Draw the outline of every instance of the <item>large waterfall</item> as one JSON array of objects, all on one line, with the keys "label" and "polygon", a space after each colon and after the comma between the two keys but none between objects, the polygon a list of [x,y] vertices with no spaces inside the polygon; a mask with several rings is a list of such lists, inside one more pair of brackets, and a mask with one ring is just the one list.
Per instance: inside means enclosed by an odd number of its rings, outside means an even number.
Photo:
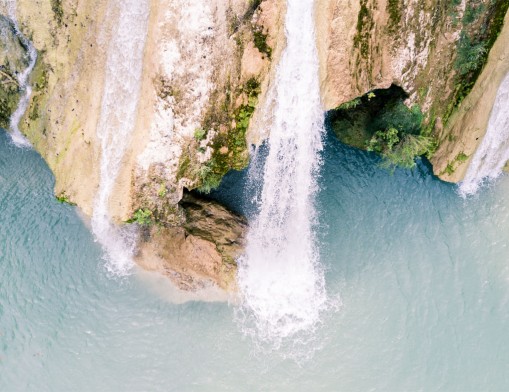
[{"label": "large waterfall", "polygon": [[492,109],[486,133],[482,142],[475,153],[467,171],[465,178],[460,185],[460,193],[464,196],[476,193],[483,182],[495,179],[501,174],[503,168],[509,159],[509,74],[505,76],[498,90],[494,105]]},{"label": "large waterfall", "polygon": [[130,140],[130,135],[134,129],[140,92],[143,63],[143,56],[148,25],[149,0],[114,0],[110,5],[110,16],[114,16],[117,23],[111,34],[106,63],[105,79],[101,111],[96,134],[100,140],[101,150],[100,181],[98,193],[96,197],[92,219],[92,227],[95,237],[104,246],[107,266],[110,272],[122,275],[128,273],[132,265],[132,255],[134,244],[134,233],[127,229],[122,229],[112,223],[108,210],[110,197],[120,170],[122,159]]},{"label": "large waterfall", "polygon": [[266,115],[271,117],[270,137],[268,142],[269,152],[265,162],[259,212],[249,231],[246,254],[239,262],[238,281],[242,299],[241,312],[245,328],[262,339],[279,345],[287,338],[297,337],[301,332],[312,330],[320,320],[320,313],[326,305],[327,298],[324,286],[324,273],[320,266],[314,230],[316,219],[314,197],[317,190],[317,177],[320,164],[319,153],[322,149],[323,117],[319,88],[318,61],[314,30],[314,0],[289,0],[287,5],[286,24],[287,44],[276,72],[276,79],[269,94],[271,98],[267,104]]},{"label": "large waterfall", "polygon": [[10,134],[14,144],[20,147],[28,147],[31,145],[23,135],[19,129],[19,124],[28,107],[32,93],[32,89],[29,82],[29,78],[35,66],[37,59],[37,52],[32,44],[24,35],[20,30],[17,22],[16,13],[16,2],[11,0],[5,1],[8,14],[13,23],[16,34],[24,47],[26,48],[28,57],[28,65],[20,74],[16,75],[17,80],[21,93],[20,101],[15,111],[11,116],[10,121]]}]

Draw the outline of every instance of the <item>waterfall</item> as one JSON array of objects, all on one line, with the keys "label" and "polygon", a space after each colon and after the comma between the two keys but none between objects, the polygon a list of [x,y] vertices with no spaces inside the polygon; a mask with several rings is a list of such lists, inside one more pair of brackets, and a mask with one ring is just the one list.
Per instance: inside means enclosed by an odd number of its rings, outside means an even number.
[{"label": "waterfall", "polygon": [[495,101],[491,113],[486,133],[480,145],[475,153],[469,166],[466,175],[459,188],[460,194],[464,196],[475,194],[483,182],[495,179],[501,175],[503,168],[509,159],[509,74],[507,74],[499,87]]},{"label": "waterfall", "polygon": [[23,46],[26,48],[28,56],[28,65],[22,72],[16,75],[17,81],[22,92],[19,104],[10,119],[10,135],[13,142],[17,147],[29,147],[31,146],[29,142],[23,135],[19,129],[19,124],[28,107],[32,93],[32,89],[29,83],[29,77],[35,66],[37,59],[37,52],[35,48],[29,40],[24,35],[20,30],[16,16],[16,1],[5,1],[9,18],[12,20],[16,34]]},{"label": "waterfall", "polygon": [[271,129],[268,144],[269,150],[263,171],[263,186],[260,197],[258,214],[248,233],[246,253],[239,261],[238,281],[242,303],[239,312],[246,333],[255,335],[263,341],[269,341],[278,346],[287,338],[301,338],[302,334],[314,329],[320,319],[320,314],[327,304],[323,271],[320,265],[314,230],[317,215],[314,206],[314,197],[318,187],[316,179],[320,165],[319,153],[322,148],[322,138],[324,117],[320,97],[318,72],[319,68],[314,29],[314,0],[288,0],[285,24],[287,44],[276,72],[276,76],[266,108],[266,116],[270,116]]},{"label": "waterfall", "polygon": [[97,128],[97,133],[101,148],[100,182],[95,201],[92,219],[92,229],[96,238],[102,245],[105,251],[106,266],[111,273],[118,275],[126,275],[133,265],[132,259],[135,243],[135,234],[132,229],[117,227],[111,220],[108,210],[110,197],[120,170],[123,157],[130,140],[130,136],[135,126],[142,74],[143,56],[148,26],[149,0],[115,0],[111,4],[118,21],[109,41],[100,116]]}]

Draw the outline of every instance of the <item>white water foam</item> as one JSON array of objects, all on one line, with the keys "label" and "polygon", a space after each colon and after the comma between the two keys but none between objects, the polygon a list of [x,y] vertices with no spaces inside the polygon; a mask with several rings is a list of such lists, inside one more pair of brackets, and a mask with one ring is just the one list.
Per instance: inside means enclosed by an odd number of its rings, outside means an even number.
[{"label": "white water foam", "polygon": [[318,60],[314,29],[314,0],[288,0],[286,23],[287,44],[277,70],[275,82],[269,95],[274,98],[266,104],[266,115],[271,117],[270,137],[268,142],[269,152],[265,163],[259,213],[249,231],[246,253],[239,261],[238,281],[242,302],[238,314],[245,332],[277,348],[289,341],[302,340],[304,335],[314,330],[320,321],[321,313],[327,306],[328,301],[325,289],[324,272],[320,265],[314,230],[316,219],[314,197],[318,187],[316,179],[320,165],[324,118],[319,89]]},{"label": "white water foam", "polygon": [[13,142],[16,146],[23,148],[31,147],[30,143],[23,135],[19,129],[19,124],[28,107],[32,93],[32,89],[29,83],[29,77],[35,66],[37,59],[37,52],[35,48],[29,40],[24,35],[20,30],[17,22],[16,13],[16,2],[11,0],[9,1],[4,1],[9,17],[12,21],[14,26],[15,32],[20,41],[27,51],[28,57],[28,65],[21,73],[16,75],[17,82],[22,93],[19,103],[15,111],[11,116],[10,121],[10,135]]},{"label": "white water foam", "polygon": [[143,56],[148,26],[149,0],[115,0],[111,5],[112,14],[117,16],[117,24],[110,38],[106,63],[105,81],[100,115],[97,132],[101,145],[100,183],[94,206],[92,221],[92,229],[96,238],[102,245],[105,251],[106,266],[109,272],[116,275],[128,275],[133,267],[132,258],[136,241],[136,234],[133,228],[121,228],[112,223],[108,210],[109,200],[119,173],[123,157],[130,140],[130,136],[135,126],[139,98],[143,64]]},{"label": "white water foam", "polygon": [[499,177],[502,173],[503,168],[509,159],[509,74],[507,74],[499,87],[493,108],[492,109],[486,133],[480,145],[475,153],[467,171],[465,178],[461,183],[459,189],[460,194],[465,197],[476,193],[483,183],[491,181]]}]

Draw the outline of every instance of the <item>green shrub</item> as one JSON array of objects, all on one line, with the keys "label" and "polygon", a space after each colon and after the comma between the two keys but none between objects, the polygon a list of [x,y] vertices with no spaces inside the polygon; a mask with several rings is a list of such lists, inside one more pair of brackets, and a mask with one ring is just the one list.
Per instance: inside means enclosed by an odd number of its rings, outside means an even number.
[{"label": "green shrub", "polygon": [[136,223],[140,225],[149,225],[153,223],[154,222],[153,215],[152,211],[148,209],[139,209],[134,212],[134,213],[131,219],[128,220],[127,223]]},{"label": "green shrub", "polygon": [[386,131],[377,131],[370,140],[366,147],[367,151],[371,151],[379,153],[383,153],[387,151],[391,151],[396,144],[400,141],[398,134],[398,130],[394,128],[390,128]]},{"label": "green shrub", "polygon": [[484,41],[474,43],[468,35],[462,32],[458,43],[458,54],[455,63],[455,68],[461,76],[464,76],[477,71],[484,64],[488,50]]},{"label": "green shrub", "polygon": [[456,161],[461,162],[465,162],[468,158],[469,156],[464,153],[465,152],[461,152],[457,155],[456,160]]},{"label": "green shrub", "polygon": [[344,103],[339,106],[336,110],[347,110],[355,108],[361,104],[362,102],[360,97],[358,97],[350,101]]},{"label": "green shrub", "polygon": [[397,166],[408,168],[412,168],[416,165],[415,160],[416,157],[424,155],[430,156],[435,151],[436,147],[435,140],[431,137],[427,136],[407,134],[394,148],[388,150],[381,155],[384,159],[381,166],[391,168]]},{"label": "green shrub", "polygon": [[69,205],[76,206],[76,203],[73,203],[68,196],[64,193],[60,194],[62,195],[56,196],[57,201],[63,204],[67,204]]},{"label": "green shrub", "polygon": [[195,130],[194,135],[195,140],[200,141],[204,139],[205,139],[207,133],[204,129],[200,128],[199,128]]},{"label": "green shrub", "polygon": [[263,34],[263,32],[259,30],[254,30],[253,33],[255,47],[259,50],[259,52],[266,55],[270,60],[272,52],[272,48],[267,44],[267,34]]},{"label": "green shrub", "polygon": [[395,128],[400,132],[412,134],[420,134],[422,123],[424,117],[419,106],[414,104],[411,108],[407,107],[402,100],[391,103],[384,107],[375,119],[370,127],[373,129],[381,129],[386,130],[391,128]]}]

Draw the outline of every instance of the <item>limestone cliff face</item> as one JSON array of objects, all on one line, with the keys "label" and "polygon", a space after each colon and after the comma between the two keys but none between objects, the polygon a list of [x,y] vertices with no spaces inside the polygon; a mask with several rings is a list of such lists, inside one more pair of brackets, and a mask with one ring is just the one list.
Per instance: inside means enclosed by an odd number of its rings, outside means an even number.
[{"label": "limestone cliff face", "polygon": [[30,38],[38,52],[38,61],[31,77],[33,92],[30,105],[19,127],[44,158],[54,173],[56,180],[55,191],[57,195],[65,195],[71,200],[79,205],[86,214],[90,215],[99,180],[100,149],[97,141],[96,126],[101,109],[101,100],[105,59],[106,54],[100,42],[107,39],[107,31],[112,27],[106,17],[106,2],[79,1],[19,0],[17,10],[18,23],[26,36]]},{"label": "limestone cliff face", "polygon": [[[453,113],[446,127],[440,133],[440,146],[431,160],[436,173],[441,174],[442,179],[452,182],[461,181],[465,175],[470,161],[486,132],[491,111],[494,104],[498,88],[504,78],[509,72],[509,12],[505,17],[504,26],[498,38],[490,52],[487,63],[470,93],[464,100],[458,110]],[[459,160],[458,157],[465,157]]]},{"label": "limestone cliff face", "polygon": [[[471,155],[486,128],[486,117],[480,114],[489,112],[495,92],[488,93],[486,102],[479,105],[477,110],[467,116],[459,114],[451,115],[456,112],[466,113],[479,102],[479,98],[470,98],[460,107],[462,101],[469,93],[484,65],[488,54],[500,31],[503,18],[507,11],[507,1],[497,1],[383,0],[317,0],[317,25],[322,94],[325,108],[329,110],[376,89],[386,89],[393,85],[401,86],[408,95],[407,106],[418,104],[424,115],[423,132],[436,138],[440,147],[432,160],[436,174],[447,181],[457,181],[462,178],[466,164],[464,156]],[[500,80],[506,60],[501,58],[505,40],[501,37],[498,44],[472,94],[478,97],[485,88],[489,90]],[[494,63],[498,63],[495,79],[488,83]],[[464,132],[464,121],[470,121],[476,119]],[[462,169],[455,172],[456,167],[461,165]]]},{"label": "limestone cliff face", "polygon": [[462,29],[461,19],[464,11],[464,5],[450,6],[435,0],[420,1],[376,0],[351,1],[347,0],[318,0],[317,7],[318,44],[321,61],[321,75],[323,96],[326,109],[332,109],[345,102],[375,89],[388,88],[392,83],[400,86],[410,95],[413,102],[421,102],[428,106],[435,100],[449,94],[450,82],[454,75],[452,71],[456,44]]},{"label": "limestone cliff face", "polygon": [[[143,72],[134,126],[109,203],[109,213],[116,223],[137,222],[144,227],[137,261],[146,268],[164,272],[183,288],[195,289],[213,282],[224,288],[231,288],[235,267],[233,260],[240,252],[246,227],[244,220],[222,210],[219,206],[183,197],[185,190],[199,189],[205,192],[216,186],[227,171],[245,167],[248,162],[248,146],[266,138],[270,128],[263,112],[278,60],[285,45],[284,24],[285,0],[150,0],[150,13],[143,60]],[[507,17],[504,29],[497,40],[508,5],[505,0],[456,1],[430,0],[316,0],[316,14],[321,86],[324,108],[329,110],[373,90],[399,86],[408,94],[407,105],[418,104],[423,111],[425,133],[434,135],[440,144],[433,160],[435,172],[447,180],[458,181],[463,174],[464,157],[471,156],[482,136],[499,81],[507,70]],[[46,160],[56,176],[55,193],[76,203],[88,215],[92,215],[100,181],[101,149],[97,134],[105,82],[108,43],[117,29],[119,0],[17,0],[17,17],[21,30],[31,39],[39,54],[37,65],[31,77],[34,93],[20,128]],[[12,35],[2,43],[19,49],[6,51],[13,54],[21,50]],[[2,67],[1,83],[9,85],[9,73]],[[10,24],[0,19],[1,29]]]},{"label": "limestone cliff face", "polygon": [[[141,265],[149,266],[158,257],[166,272],[182,287],[197,288],[211,280],[224,288],[230,287],[235,268],[232,257],[238,253],[204,230],[194,230],[208,220],[206,216],[190,216],[189,209],[181,204],[184,188],[207,190],[218,185],[221,178],[229,169],[241,169],[248,164],[247,132],[256,109],[270,82],[274,60],[281,50],[283,0],[151,0],[139,100],[135,124],[109,204],[109,214],[118,225],[145,216],[143,223],[151,222],[153,230],[145,227],[138,260]],[[97,134],[105,76],[108,43],[118,21],[118,1],[62,0],[17,0],[17,18],[22,30],[31,39],[39,54],[38,62],[31,78],[34,93],[20,128],[48,163],[56,178],[55,193],[75,203],[88,215],[92,215],[95,197],[100,186],[101,149]],[[244,220],[232,218],[228,233],[234,232],[240,243],[246,227]],[[228,226],[227,219],[216,219],[216,231],[235,243],[223,229]],[[169,248],[189,251],[172,254]],[[190,275],[194,284],[188,284]]]}]

